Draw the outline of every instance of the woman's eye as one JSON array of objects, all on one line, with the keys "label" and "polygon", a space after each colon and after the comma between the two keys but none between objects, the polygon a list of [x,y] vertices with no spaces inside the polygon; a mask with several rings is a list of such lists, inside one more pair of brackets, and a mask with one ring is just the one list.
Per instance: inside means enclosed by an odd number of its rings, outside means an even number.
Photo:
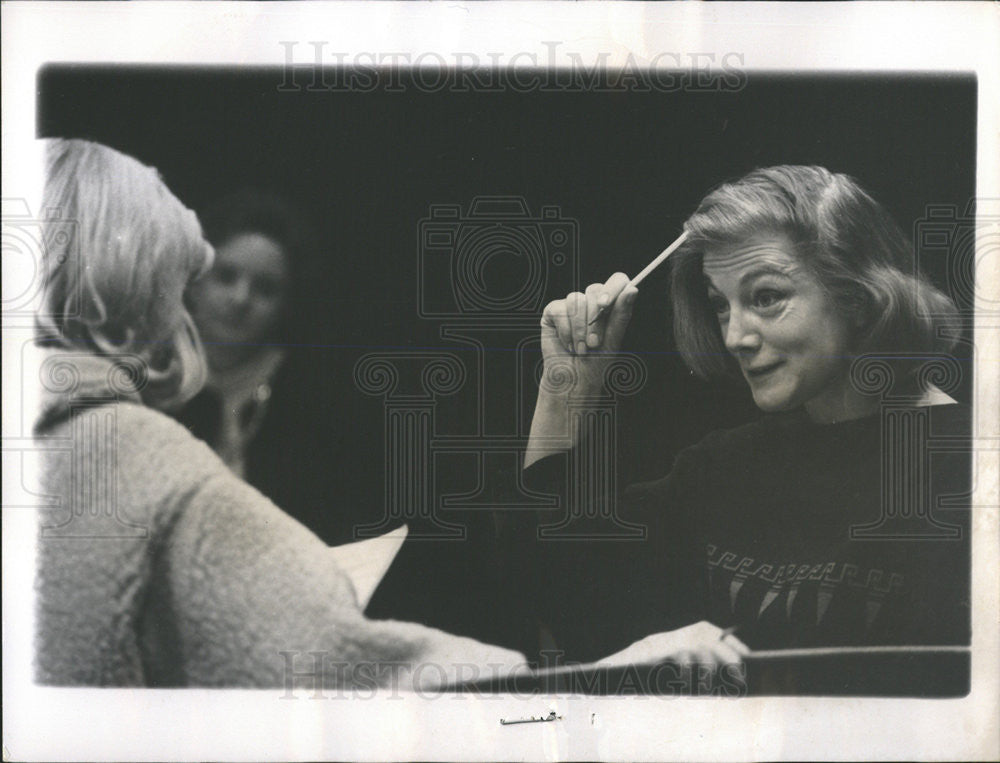
[{"label": "woman's eye", "polygon": [[709,297],[709,303],[713,313],[720,316],[725,314],[729,309],[727,300],[719,298],[713,298]]},{"label": "woman's eye", "polygon": [[261,279],[255,282],[255,289],[258,295],[264,298],[271,299],[276,297],[280,294],[281,286],[277,281]]},{"label": "woman's eye", "polygon": [[765,309],[772,308],[781,302],[784,298],[784,294],[775,290],[765,289],[755,293],[753,299],[753,305],[758,308]]},{"label": "woman's eye", "polygon": [[228,285],[234,283],[237,279],[238,275],[236,270],[233,268],[225,266],[221,266],[214,269],[212,272],[214,279],[221,284]]}]

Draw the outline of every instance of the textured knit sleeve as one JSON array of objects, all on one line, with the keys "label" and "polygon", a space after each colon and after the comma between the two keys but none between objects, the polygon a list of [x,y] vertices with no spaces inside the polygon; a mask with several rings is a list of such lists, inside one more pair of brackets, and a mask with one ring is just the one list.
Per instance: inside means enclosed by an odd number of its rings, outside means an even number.
[{"label": "textured knit sleeve", "polygon": [[198,455],[206,462],[202,479],[181,485],[171,526],[164,529],[153,553],[152,583],[145,616],[147,663],[151,683],[209,686],[283,686],[288,675],[298,672],[307,686],[318,671],[327,686],[419,683],[436,684],[454,678],[452,663],[519,663],[519,654],[410,623],[367,620],[360,611],[350,582],[335,563],[325,543],[251,487],[232,475],[208,449],[190,440],[176,443],[178,460]]}]

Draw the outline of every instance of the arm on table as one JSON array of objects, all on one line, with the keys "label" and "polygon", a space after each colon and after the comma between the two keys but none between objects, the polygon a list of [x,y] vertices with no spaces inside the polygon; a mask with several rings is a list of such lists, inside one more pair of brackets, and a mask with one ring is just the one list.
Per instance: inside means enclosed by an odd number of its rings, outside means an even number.
[{"label": "arm on table", "polygon": [[485,666],[493,664],[514,672],[525,659],[519,653],[412,623],[365,619],[353,588],[328,546],[248,485],[221,472],[202,484],[172,530],[162,574],[166,576],[183,672],[189,685],[216,686],[285,686],[288,661],[300,656],[309,670],[314,664],[310,651],[323,655],[325,683],[338,686],[365,685],[431,686],[453,682],[461,663]]}]

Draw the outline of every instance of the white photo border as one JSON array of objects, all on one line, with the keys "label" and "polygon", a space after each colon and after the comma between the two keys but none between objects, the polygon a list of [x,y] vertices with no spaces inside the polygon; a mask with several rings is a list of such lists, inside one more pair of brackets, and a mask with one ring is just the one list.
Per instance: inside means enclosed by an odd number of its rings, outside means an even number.
[{"label": "white photo border", "polygon": [[[997,449],[984,448],[976,454],[979,475],[974,534],[972,681],[968,697],[950,700],[762,697],[736,701],[645,697],[373,696],[370,701],[282,700],[280,691],[69,690],[35,687],[30,680],[33,524],[27,512],[3,511],[3,671],[4,757],[17,760],[476,759],[729,760],[786,759],[996,759],[998,755],[998,616],[1000,600]],[[10,2],[3,4],[3,197],[34,197],[31,153],[23,148],[35,137],[37,72],[48,63],[281,66],[287,63],[287,41],[327,41],[329,50],[352,52],[382,51],[418,56],[426,51],[496,53],[533,53],[542,67],[552,59],[551,40],[567,41],[556,53],[558,66],[570,51],[589,64],[610,50],[609,66],[619,65],[631,54],[642,63],[664,50],[739,51],[746,72],[974,72],[979,86],[977,199],[1000,203],[1000,13],[993,3],[722,3],[718,4],[600,3],[46,3]],[[978,433],[1000,438],[997,360],[1000,356],[1000,321],[977,317],[975,331],[978,354],[973,405]],[[15,349],[26,328],[4,318],[4,448],[15,447],[26,435],[13,423],[24,420],[23,410],[9,410],[22,359]],[[1000,257],[979,257],[976,279],[983,299],[1000,300]],[[552,709],[564,716],[563,722],[501,728],[498,718],[546,714]],[[5,469],[4,506],[8,506],[8,476]],[[4,281],[13,275],[4,259]],[[516,65],[531,67],[530,54]]]}]

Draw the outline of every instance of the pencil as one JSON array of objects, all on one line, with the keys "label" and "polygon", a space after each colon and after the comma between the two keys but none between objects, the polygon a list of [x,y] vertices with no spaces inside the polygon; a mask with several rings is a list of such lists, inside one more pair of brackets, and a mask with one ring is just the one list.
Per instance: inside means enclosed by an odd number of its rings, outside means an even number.
[{"label": "pencil", "polygon": [[[645,278],[665,261],[687,238],[688,232],[684,230],[679,237],[664,250],[641,271],[629,281],[626,288],[638,286]],[[603,314],[613,303],[600,308],[593,318],[588,322],[588,326],[600,318]]]}]

